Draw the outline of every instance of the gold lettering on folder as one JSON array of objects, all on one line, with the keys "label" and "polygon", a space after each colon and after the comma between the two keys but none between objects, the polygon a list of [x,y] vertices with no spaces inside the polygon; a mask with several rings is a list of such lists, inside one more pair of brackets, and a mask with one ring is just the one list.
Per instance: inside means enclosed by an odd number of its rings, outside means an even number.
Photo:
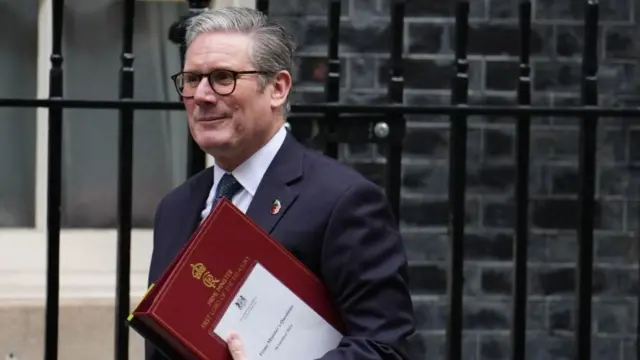
[{"label": "gold lettering on folder", "polygon": [[234,287],[239,279],[240,274],[249,264],[249,258],[245,257],[241,262],[235,272],[229,268],[220,279],[215,277],[211,274],[203,263],[199,263],[191,264],[192,272],[192,276],[196,279],[201,280],[204,285],[213,290],[211,295],[208,299],[207,303],[211,308],[210,312],[206,314],[200,326],[204,329],[209,325],[212,320],[214,314],[226,299],[230,290]]}]

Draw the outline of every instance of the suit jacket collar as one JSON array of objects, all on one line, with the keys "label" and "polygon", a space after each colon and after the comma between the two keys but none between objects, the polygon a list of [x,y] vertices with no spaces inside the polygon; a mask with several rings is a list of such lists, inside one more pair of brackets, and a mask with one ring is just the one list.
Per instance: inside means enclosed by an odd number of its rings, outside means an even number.
[{"label": "suit jacket collar", "polygon": [[303,172],[303,168],[304,148],[295,139],[292,135],[288,132],[284,142],[264,175],[247,211],[247,215],[267,232],[272,232],[278,222],[298,197],[298,189],[293,184],[302,178]]},{"label": "suit jacket collar", "polygon": [[211,168],[207,168],[193,178],[189,183],[187,197],[185,200],[184,216],[182,221],[185,225],[185,234],[182,245],[187,242],[191,235],[199,225],[201,222],[201,213],[206,203],[210,190],[213,185],[213,172]]}]

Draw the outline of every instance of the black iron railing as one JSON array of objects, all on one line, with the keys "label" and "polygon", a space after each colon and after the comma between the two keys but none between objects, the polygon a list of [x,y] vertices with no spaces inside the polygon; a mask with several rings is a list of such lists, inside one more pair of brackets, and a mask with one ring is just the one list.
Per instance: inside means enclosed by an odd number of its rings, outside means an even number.
[{"label": "black iron railing", "polygon": [[[130,312],[130,279],[132,212],[133,180],[133,134],[134,108],[120,108],[119,113],[118,196],[117,205],[118,231],[116,275],[116,279],[115,341],[116,357],[128,353],[129,329],[124,321]],[[119,96],[122,101],[130,101],[134,95],[134,71],[133,64],[134,60],[133,45],[135,2],[126,1],[123,8],[123,20],[124,18],[120,79],[120,87]]]},{"label": "black iron railing", "polygon": [[[515,189],[516,201],[516,213],[514,253],[513,308],[513,325],[511,335],[511,343],[512,359],[525,359],[526,344],[527,294],[527,270],[529,235],[528,211],[529,195],[529,167],[530,145],[530,113],[524,112],[518,115],[516,126],[516,185]],[[522,3],[519,11],[520,27],[520,73],[518,85],[518,103],[522,106],[529,106],[531,102],[531,71],[529,55],[531,31],[531,4]]]},{"label": "black iron railing", "polygon": [[[206,10],[210,2],[206,0],[188,0],[189,8],[189,12],[178,21],[171,26],[169,33],[169,39],[179,47],[179,53],[181,66],[184,66],[184,58],[186,50],[186,44],[184,43],[184,39],[186,31],[186,24],[188,20]],[[195,175],[197,173],[206,166],[206,158],[205,153],[201,151],[199,147],[193,138],[189,137],[188,142],[188,149],[187,176]]]},{"label": "black iron railing", "polygon": [[[640,109],[597,108],[597,57],[598,1],[585,1],[584,45],[582,76],[582,106],[562,108],[531,107],[529,50],[531,33],[531,1],[522,1],[520,7],[520,68],[517,103],[506,107],[468,106],[468,64],[467,60],[469,1],[458,1],[456,5],[456,42],[450,106],[410,106],[402,104],[404,90],[402,44],[406,1],[390,0],[392,28],[391,41],[389,45],[391,62],[388,87],[388,105],[345,105],[339,103],[340,67],[338,46],[341,1],[331,0],[328,9],[329,26],[328,69],[324,104],[297,104],[292,106],[289,121],[295,137],[303,138],[311,136],[311,124],[315,123],[320,129],[319,137],[326,145],[326,154],[338,157],[337,144],[352,142],[374,142],[386,145],[386,190],[394,211],[399,219],[401,159],[403,139],[406,129],[405,114],[445,114],[450,116],[451,129],[449,181],[451,251],[448,286],[447,358],[453,360],[462,359],[463,270],[467,125],[467,117],[471,115],[496,115],[513,117],[516,122],[517,133],[516,158],[517,162],[515,243],[514,252],[515,271],[513,293],[512,360],[525,359],[527,286],[528,202],[530,122],[531,116],[567,116],[580,118],[579,204],[580,220],[577,230],[579,242],[575,351],[577,360],[591,359],[591,300],[592,286],[596,133],[598,117],[640,117]],[[120,100],[100,101],[63,98],[62,48],[63,0],[53,0],[53,43],[51,62],[49,99],[0,99],[0,107],[44,107],[49,109],[49,147],[47,225],[48,237],[47,270],[46,331],[45,359],[52,360],[58,359],[59,252],[60,240],[61,156],[63,109],[73,108],[116,109],[120,110],[120,123],[118,215],[118,258],[115,359],[122,360],[128,359],[128,329],[125,321],[129,308],[129,283],[131,236],[132,157],[134,110],[178,110],[184,108],[180,102],[154,102],[133,100],[133,34],[134,0],[125,0]],[[204,155],[191,144],[188,173],[193,174],[205,166]],[[171,40],[181,45],[184,29],[180,22],[172,28]],[[190,1],[192,15],[204,9],[203,1]],[[266,13],[269,6],[268,0],[258,0],[256,7]]]}]

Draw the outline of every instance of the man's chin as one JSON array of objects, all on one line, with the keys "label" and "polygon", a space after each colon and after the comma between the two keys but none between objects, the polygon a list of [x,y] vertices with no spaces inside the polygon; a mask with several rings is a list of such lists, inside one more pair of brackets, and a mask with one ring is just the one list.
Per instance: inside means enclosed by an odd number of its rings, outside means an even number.
[{"label": "man's chin", "polygon": [[212,155],[220,152],[230,148],[232,144],[231,139],[227,137],[216,137],[209,136],[196,139],[196,141],[202,150]]},{"label": "man's chin", "polygon": [[195,138],[198,143],[202,146],[215,146],[222,145],[229,142],[233,135],[229,128],[203,128],[201,127],[195,131]]},{"label": "man's chin", "polygon": [[229,117],[222,117],[224,118],[220,118],[204,119],[196,122],[203,131],[207,131],[207,129],[217,129],[227,124],[231,118]]},{"label": "man's chin", "polygon": [[201,148],[206,150],[207,151],[214,151],[229,148],[230,144],[229,142],[225,141],[202,141],[204,142],[199,142],[199,144]]}]

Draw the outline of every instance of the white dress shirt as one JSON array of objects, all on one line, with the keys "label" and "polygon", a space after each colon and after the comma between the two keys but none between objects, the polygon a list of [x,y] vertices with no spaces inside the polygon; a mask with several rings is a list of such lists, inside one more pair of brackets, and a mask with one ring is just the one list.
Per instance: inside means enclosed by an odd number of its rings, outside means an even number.
[{"label": "white dress shirt", "polygon": [[[285,140],[287,130],[283,125],[279,130],[265,145],[239,166],[231,173],[244,188],[231,199],[231,202],[245,214],[266,171]],[[225,171],[218,167],[214,158],[214,163],[212,167],[214,174],[213,184],[210,190],[205,207],[201,212],[201,220],[207,217],[211,210],[217,187]]]}]

